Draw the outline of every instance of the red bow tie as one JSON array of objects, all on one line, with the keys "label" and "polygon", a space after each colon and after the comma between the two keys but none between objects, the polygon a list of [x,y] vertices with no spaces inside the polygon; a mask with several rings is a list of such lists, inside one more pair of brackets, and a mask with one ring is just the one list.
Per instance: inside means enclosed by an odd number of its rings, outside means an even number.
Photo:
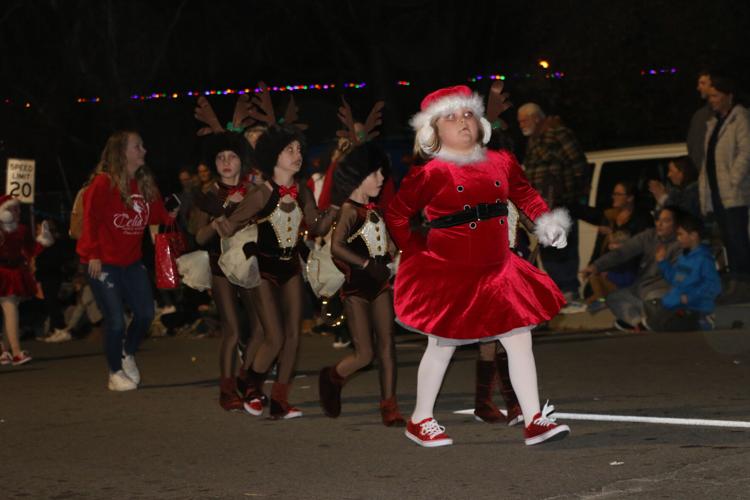
[{"label": "red bow tie", "polygon": [[375,210],[377,206],[375,202],[371,202],[364,205],[364,208],[368,210]]},{"label": "red bow tie", "polygon": [[236,193],[238,193],[242,195],[246,195],[247,191],[246,187],[243,185],[237,185],[239,186],[232,187],[228,190],[227,197],[231,196]]},{"label": "red bow tie", "polygon": [[288,195],[295,199],[298,197],[298,189],[295,183],[294,185],[293,185],[289,187],[283,186],[279,186],[279,193],[282,198],[286,195]]}]

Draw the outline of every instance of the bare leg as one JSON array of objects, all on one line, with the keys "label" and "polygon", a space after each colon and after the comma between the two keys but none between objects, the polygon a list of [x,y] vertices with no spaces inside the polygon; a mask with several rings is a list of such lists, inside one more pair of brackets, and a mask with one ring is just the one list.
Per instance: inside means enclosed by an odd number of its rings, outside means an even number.
[{"label": "bare leg", "polygon": [[17,296],[0,297],[0,304],[3,313],[5,334],[13,356],[21,356],[21,349],[19,335],[19,315],[18,306],[19,300]]}]

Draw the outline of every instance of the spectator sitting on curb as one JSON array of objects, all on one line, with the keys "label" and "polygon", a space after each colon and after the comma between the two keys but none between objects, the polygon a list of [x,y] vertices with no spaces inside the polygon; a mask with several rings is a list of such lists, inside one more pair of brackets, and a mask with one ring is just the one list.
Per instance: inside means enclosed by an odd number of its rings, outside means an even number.
[{"label": "spectator sitting on curb", "polygon": [[639,331],[643,329],[644,307],[646,301],[660,298],[666,294],[670,287],[661,275],[655,256],[657,249],[662,245],[666,250],[665,258],[671,262],[677,258],[680,248],[675,238],[674,221],[684,213],[676,207],[665,207],[659,214],[655,228],[648,229],[637,234],[628,240],[618,249],[607,253],[585,268],[581,273],[584,280],[593,274],[608,270],[639,256],[641,257],[635,281],[632,286],[617,290],[608,295],[606,301],[607,305],[616,317],[615,328],[625,331]]},{"label": "spectator sitting on curb", "polygon": [[655,299],[646,304],[646,326],[656,331],[686,331],[698,329],[713,330],[713,321],[714,301],[721,292],[721,283],[716,267],[716,263],[709,247],[702,243],[703,224],[697,217],[685,214],[677,220],[676,237],[682,253],[673,265],[667,259],[667,250],[663,247],[658,247],[655,257],[664,278],[672,287],[662,299]]}]

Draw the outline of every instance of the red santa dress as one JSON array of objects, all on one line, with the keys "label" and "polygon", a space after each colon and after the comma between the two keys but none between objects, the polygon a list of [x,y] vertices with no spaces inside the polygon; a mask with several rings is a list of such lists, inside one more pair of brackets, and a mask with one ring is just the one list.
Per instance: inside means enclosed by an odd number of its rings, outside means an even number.
[{"label": "red santa dress", "polygon": [[403,253],[394,286],[394,304],[397,321],[407,329],[437,337],[441,344],[462,344],[488,340],[544,322],[555,316],[566,301],[549,276],[509,250],[507,215],[446,228],[431,229],[426,237],[411,230],[409,220],[421,212],[430,221],[480,204],[511,201],[533,221],[550,210],[532,187],[512,153],[479,150],[473,161],[459,163],[438,157],[421,167],[413,168],[404,179],[386,214],[388,230]]}]

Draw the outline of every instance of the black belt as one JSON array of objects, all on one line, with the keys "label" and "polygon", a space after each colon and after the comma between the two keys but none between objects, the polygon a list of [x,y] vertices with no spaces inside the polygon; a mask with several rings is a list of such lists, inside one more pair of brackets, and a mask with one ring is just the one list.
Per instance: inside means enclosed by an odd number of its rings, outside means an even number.
[{"label": "black belt", "polygon": [[464,210],[428,221],[427,226],[431,228],[446,228],[464,224],[479,220],[485,220],[497,217],[508,216],[508,211],[507,204],[503,203],[480,203],[473,207],[467,206]]},{"label": "black belt", "polygon": [[270,257],[285,261],[290,260],[294,257],[295,253],[296,247],[279,247],[272,250],[266,250],[258,252],[267,257]]}]

